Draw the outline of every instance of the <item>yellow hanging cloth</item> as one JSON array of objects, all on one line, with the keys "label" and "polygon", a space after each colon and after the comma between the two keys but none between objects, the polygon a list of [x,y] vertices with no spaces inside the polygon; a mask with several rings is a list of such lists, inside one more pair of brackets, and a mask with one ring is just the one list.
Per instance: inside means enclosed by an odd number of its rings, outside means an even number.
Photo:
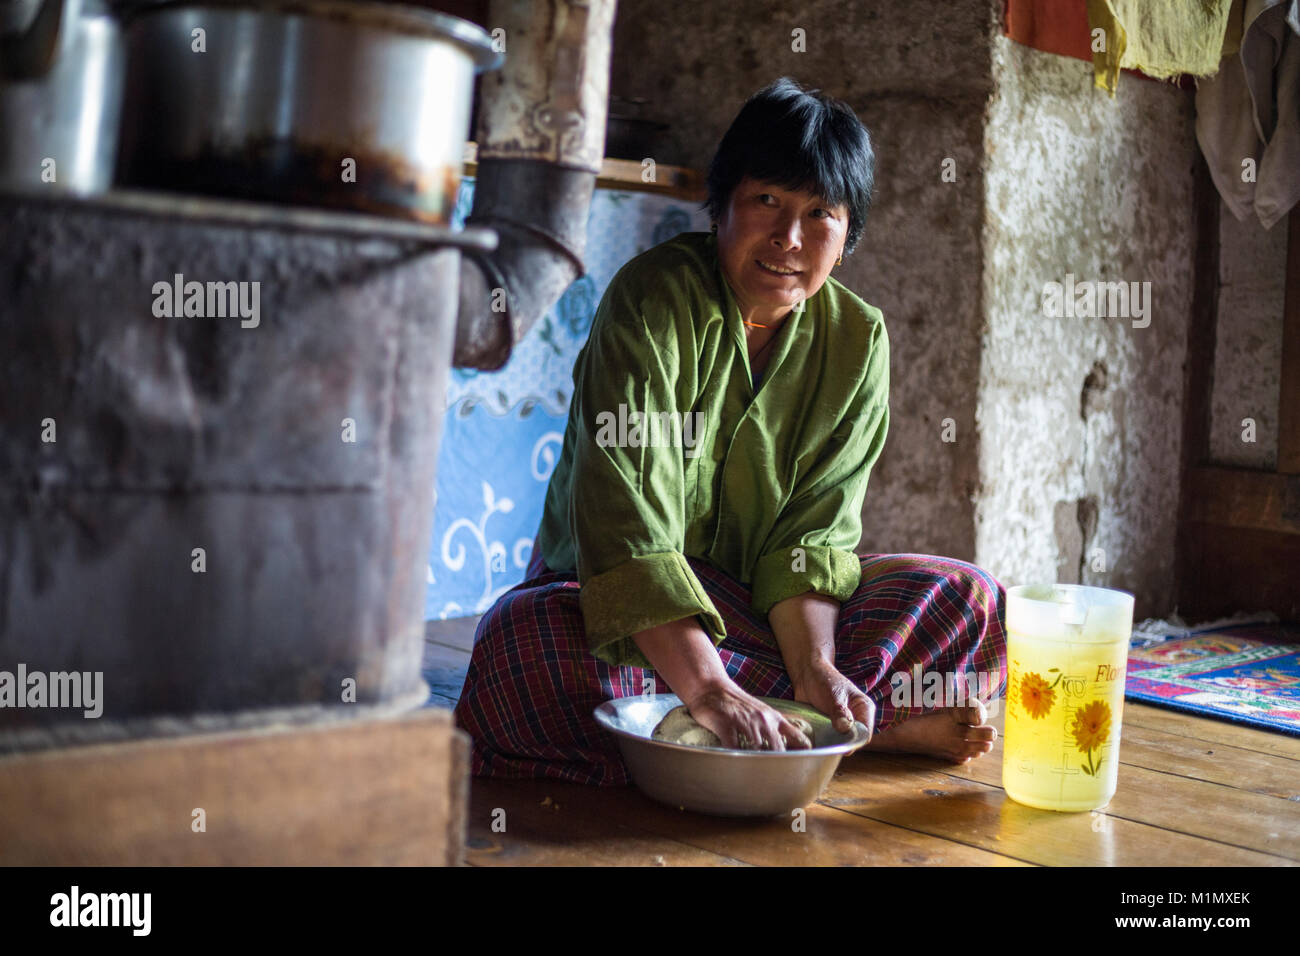
[{"label": "yellow hanging cloth", "polygon": [[[1087,0],[1089,26],[1093,34],[1093,56],[1096,87],[1106,90],[1114,97],[1120,68],[1137,69],[1149,76],[1164,79],[1186,73],[1196,76],[1211,75],[1217,71],[1224,48],[1232,0],[1166,0],[1156,3],[1146,0]],[[1104,36],[1096,36],[1099,28]]]}]

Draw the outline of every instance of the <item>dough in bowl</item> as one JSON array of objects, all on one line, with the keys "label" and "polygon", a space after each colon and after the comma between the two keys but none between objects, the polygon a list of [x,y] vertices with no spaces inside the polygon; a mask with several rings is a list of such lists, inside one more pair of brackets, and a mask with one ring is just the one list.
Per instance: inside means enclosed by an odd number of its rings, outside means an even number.
[{"label": "dough in bowl", "polygon": [[[722,748],[723,744],[720,738],[713,732],[696,721],[684,704],[669,711],[653,731],[652,739],[691,746]],[[792,723],[815,745],[813,727],[807,720],[796,715],[786,713],[782,714]]]}]

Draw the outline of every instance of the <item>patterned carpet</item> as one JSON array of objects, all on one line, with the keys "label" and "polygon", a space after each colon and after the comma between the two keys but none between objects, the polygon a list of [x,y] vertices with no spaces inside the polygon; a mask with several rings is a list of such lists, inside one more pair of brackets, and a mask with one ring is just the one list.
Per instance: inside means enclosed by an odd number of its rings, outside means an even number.
[{"label": "patterned carpet", "polygon": [[1300,626],[1280,624],[1229,625],[1148,642],[1136,637],[1130,650],[1125,698],[1198,715],[1300,736]]}]

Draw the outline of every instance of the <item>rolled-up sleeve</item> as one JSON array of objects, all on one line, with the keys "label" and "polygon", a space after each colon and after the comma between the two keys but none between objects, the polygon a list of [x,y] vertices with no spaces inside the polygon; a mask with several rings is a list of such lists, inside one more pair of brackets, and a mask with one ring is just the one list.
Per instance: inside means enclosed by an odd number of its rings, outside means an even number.
[{"label": "rolled-up sleeve", "polygon": [[889,345],[883,321],[874,324],[866,369],[852,403],[819,453],[812,467],[799,480],[766,540],[754,568],[752,590],[754,611],[765,616],[778,602],[809,591],[845,601],[854,593],[861,581],[861,563],[854,550],[859,545],[862,532],[861,514],[871,470],[883,450],[889,423]]},{"label": "rolled-up sleeve", "polygon": [[607,289],[593,321],[592,331],[575,370],[574,452],[569,513],[580,587],[579,599],[589,649],[594,656],[613,665],[651,667],[631,636],[645,629],[695,615],[716,645],[726,638],[724,622],[685,557],[685,472],[682,447],[650,447],[644,429],[639,441],[620,442],[620,422],[680,411],[678,394],[679,333],[670,292],[644,296],[636,286],[617,277]]}]

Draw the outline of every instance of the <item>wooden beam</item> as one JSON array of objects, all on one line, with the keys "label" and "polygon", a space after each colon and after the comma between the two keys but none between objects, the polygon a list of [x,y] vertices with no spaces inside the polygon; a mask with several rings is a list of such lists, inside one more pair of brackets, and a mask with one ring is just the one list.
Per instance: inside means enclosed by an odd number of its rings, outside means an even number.
[{"label": "wooden beam", "polygon": [[[468,795],[468,737],[455,728],[447,710],[425,709],[397,718],[311,727],[145,740],[0,757],[0,865],[448,865],[462,862]],[[195,830],[200,809],[205,830]]]},{"label": "wooden beam", "polygon": [[[660,164],[655,165],[653,182],[644,182],[642,163],[638,161],[612,158],[604,158],[596,182],[596,188],[626,191],[640,191],[657,193],[685,200],[702,202],[707,195],[707,190],[704,176],[696,169]],[[465,176],[477,176],[477,143],[468,141],[463,156]]]},{"label": "wooden beam", "polygon": [[1279,396],[1278,471],[1287,474],[1300,474],[1300,204],[1289,213],[1281,377]]},{"label": "wooden beam", "polygon": [[[1188,495],[1184,510],[1184,520],[1282,533],[1300,534],[1300,475],[1289,475],[1246,469],[1210,466],[1191,468],[1187,485]],[[1296,588],[1300,591],[1300,569],[1293,569],[1291,573],[1297,581]]]},{"label": "wooden beam", "polygon": [[1184,527],[1188,542],[1189,573],[1179,584],[1179,614],[1193,623],[1239,612],[1272,611],[1287,621],[1300,621],[1300,588],[1296,585],[1300,564],[1300,535],[1187,520]]},{"label": "wooden beam", "polygon": [[1196,238],[1194,256],[1192,311],[1189,329],[1185,369],[1183,447],[1184,468],[1206,463],[1209,458],[1214,367],[1220,286],[1220,198],[1203,157],[1198,153],[1194,176],[1194,233]]},{"label": "wooden beam", "polygon": [[1211,404],[1220,282],[1220,199],[1204,158],[1198,150],[1194,168],[1193,233],[1195,237],[1193,272],[1193,293],[1184,372],[1184,398],[1180,466],[1180,500],[1176,533],[1175,564],[1179,603],[1186,606],[1195,587],[1193,577],[1199,565],[1199,557],[1191,551],[1200,541],[1188,532],[1186,512],[1194,493],[1189,485],[1192,469],[1209,462]]}]

